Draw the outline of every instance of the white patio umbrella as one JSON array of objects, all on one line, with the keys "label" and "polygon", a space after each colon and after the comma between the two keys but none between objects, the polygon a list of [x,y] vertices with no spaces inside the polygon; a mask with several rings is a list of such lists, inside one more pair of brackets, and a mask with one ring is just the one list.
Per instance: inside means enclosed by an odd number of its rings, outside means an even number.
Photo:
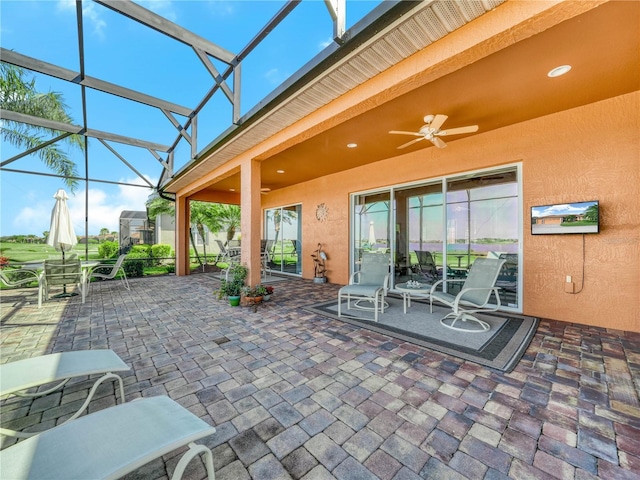
[{"label": "white patio umbrella", "polygon": [[50,228],[47,240],[47,244],[62,252],[62,258],[64,261],[65,251],[69,251],[74,246],[78,243],[76,235],[72,225],[70,213],[67,204],[68,196],[64,189],[59,189],[54,196],[56,202],[52,211]]},{"label": "white patio umbrella", "polygon": [[372,221],[370,222],[369,231],[369,240],[370,248],[373,248],[376,243],[376,238],[374,226],[374,222]]}]

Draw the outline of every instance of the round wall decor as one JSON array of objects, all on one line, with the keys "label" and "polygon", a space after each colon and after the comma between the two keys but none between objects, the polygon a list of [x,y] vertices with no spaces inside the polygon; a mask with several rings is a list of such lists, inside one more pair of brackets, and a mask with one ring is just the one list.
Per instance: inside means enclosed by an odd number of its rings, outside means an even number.
[{"label": "round wall decor", "polygon": [[326,220],[328,216],[328,208],[325,203],[322,203],[317,206],[316,211],[316,216],[317,220],[322,222]]}]

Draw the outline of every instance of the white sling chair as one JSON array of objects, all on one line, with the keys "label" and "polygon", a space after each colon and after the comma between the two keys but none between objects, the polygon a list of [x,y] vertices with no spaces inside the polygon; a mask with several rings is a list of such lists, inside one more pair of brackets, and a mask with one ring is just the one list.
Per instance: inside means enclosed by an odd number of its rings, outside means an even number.
[{"label": "white sling chair", "polygon": [[[355,299],[354,308],[369,310],[373,310],[374,314],[374,321],[378,322],[378,317],[379,313],[383,313],[386,306],[384,298],[387,294],[390,276],[389,269],[389,257],[387,254],[364,252],[363,251],[360,270],[352,274],[349,284],[341,288],[338,293],[338,317],[342,315],[341,307],[343,297],[346,297],[347,303],[347,309],[351,309],[351,301]],[[363,302],[371,303],[371,306],[364,306]]]},{"label": "white sling chair", "polygon": [[[73,416],[67,419],[65,423],[76,419],[88,406],[100,384],[107,380],[118,380],[121,400],[124,404],[124,387],[121,377],[113,372],[121,372],[131,370],[113,350],[104,350],[87,350],[71,351],[38,356],[7,363],[0,365],[0,397],[15,395],[23,397],[40,397],[59,390],[72,378],[94,375],[101,375],[94,383],[84,403]],[[20,438],[29,438],[37,433],[20,432],[6,428],[0,428],[0,434]],[[26,390],[53,384],[49,388],[31,393]]]},{"label": "white sling chair", "polygon": [[92,268],[88,275],[88,282],[90,282],[92,278],[99,278],[103,280],[107,280],[114,279],[120,271],[122,274],[124,285],[127,290],[131,290],[130,289],[124,268],[122,265],[126,257],[126,254],[121,254],[118,258],[115,264],[100,263]]},{"label": "white sling chair", "polygon": [[[433,301],[436,300],[450,307],[454,310],[439,321],[441,324],[452,329],[471,333],[489,331],[490,325],[472,315],[472,313],[497,311],[501,305],[499,294],[499,288],[495,286],[498,275],[505,260],[501,259],[479,258],[474,261],[466,279],[446,279],[440,280],[433,284],[430,293],[430,311],[433,312]],[[460,292],[455,295],[435,290],[446,281],[448,285],[455,282],[463,282]],[[473,328],[457,325],[457,321],[461,321],[463,325],[467,322],[472,322],[481,328]],[[493,293],[496,299],[496,304],[488,304]]]},{"label": "white sling chair", "polygon": [[0,451],[0,462],[3,478],[15,480],[26,479],[117,479],[170,452],[188,447],[178,462],[171,478],[175,480],[181,479],[187,466],[194,457],[203,454],[208,480],[215,480],[212,451],[206,446],[194,442],[217,432],[213,427],[167,396],[156,396],[137,399],[125,404],[109,407],[36,435]]}]

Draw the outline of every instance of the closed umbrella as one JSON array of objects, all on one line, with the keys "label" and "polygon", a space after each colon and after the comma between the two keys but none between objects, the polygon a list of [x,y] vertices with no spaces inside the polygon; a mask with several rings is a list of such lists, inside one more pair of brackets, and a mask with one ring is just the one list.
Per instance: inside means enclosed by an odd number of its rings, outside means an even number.
[{"label": "closed umbrella", "polygon": [[63,260],[65,256],[65,252],[73,248],[78,242],[71,220],[70,212],[67,205],[68,196],[64,189],[59,189],[54,196],[56,200],[51,216],[51,221],[47,243],[54,248],[61,251]]},{"label": "closed umbrella", "polygon": [[376,243],[376,238],[374,226],[374,222],[372,221],[370,222],[369,231],[369,240],[370,248],[374,248],[374,246]]},{"label": "closed umbrella", "polygon": [[[65,261],[65,252],[71,250],[78,242],[71,220],[70,212],[67,203],[68,196],[64,189],[59,189],[54,196],[56,200],[51,216],[51,223],[47,240],[47,244],[62,252],[62,260]],[[66,285],[64,285],[64,290],[62,296],[67,296]]]}]

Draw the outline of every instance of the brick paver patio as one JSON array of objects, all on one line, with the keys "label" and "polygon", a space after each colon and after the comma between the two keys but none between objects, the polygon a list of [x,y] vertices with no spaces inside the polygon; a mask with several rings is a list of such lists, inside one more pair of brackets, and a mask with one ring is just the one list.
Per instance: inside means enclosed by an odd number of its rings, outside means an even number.
[{"label": "brick paver patio", "polygon": [[[337,296],[338,286],[293,279],[275,283],[275,298],[257,308],[231,307],[212,294],[215,284],[210,273],[181,277],[169,276],[131,280],[131,292],[115,281],[94,283],[84,306],[77,297],[50,301],[38,310],[35,289],[1,291],[1,362],[53,352],[95,348],[113,348],[133,369],[124,376],[127,399],[166,394],[218,429],[216,434],[202,441],[213,449],[217,480],[270,479],[501,479],[640,479],[640,334],[543,320],[530,347],[514,371],[507,374],[307,312],[302,307]],[[62,392],[32,401],[14,398],[2,402],[2,424],[29,430],[56,425],[78,408],[92,383],[84,379],[69,383]],[[131,474],[129,478],[169,478],[179,458],[178,451]],[[89,409],[95,411],[115,404],[114,385],[103,385]],[[199,479],[206,477],[203,465],[193,461],[184,478]],[[4,437],[3,448],[13,442]]]}]

